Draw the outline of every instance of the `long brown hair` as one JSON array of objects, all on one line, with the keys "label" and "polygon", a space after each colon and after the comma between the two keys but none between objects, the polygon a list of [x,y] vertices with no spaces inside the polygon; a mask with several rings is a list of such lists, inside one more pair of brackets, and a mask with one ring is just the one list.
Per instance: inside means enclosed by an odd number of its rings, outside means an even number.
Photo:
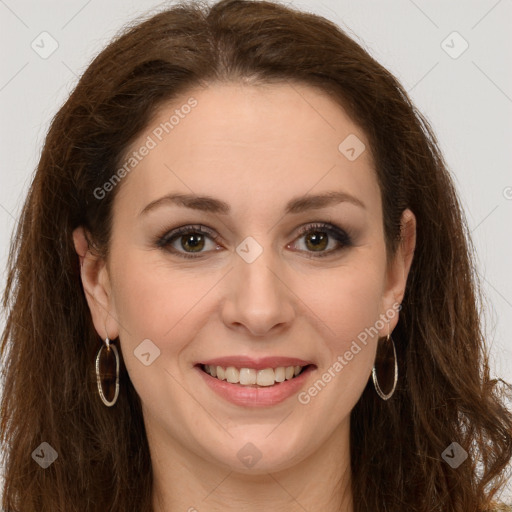
[{"label": "long brown hair", "polygon": [[[382,402],[369,382],[351,415],[351,464],[355,512],[406,511],[480,512],[488,509],[503,484],[512,454],[512,415],[505,405],[506,382],[490,378],[488,355],[481,323],[481,298],[467,225],[450,176],[428,121],[418,112],[397,80],[344,32],[328,20],[272,2],[224,0],[210,7],[199,3],[176,5],[127,29],[93,60],[70,96],[54,118],[11,245],[3,304],[8,313],[1,349],[4,367],[4,385],[0,431],[6,472],[2,505],[6,512],[118,512],[151,510],[151,462],[142,416],[140,400],[122,363],[120,399],[113,408],[104,407],[97,394],[93,359],[102,343],[94,328],[80,278],[79,262],[71,234],[78,225],[88,228],[91,247],[105,258],[108,254],[112,205],[121,183],[100,200],[92,192],[108,181],[121,163],[124,150],[148,124],[159,105],[198,85],[238,80],[256,84],[285,81],[318,87],[341,105],[368,136],[382,194],[385,237],[389,254],[393,254],[399,242],[401,213],[408,206],[417,218],[417,244],[395,337],[400,377],[393,398]],[[443,451],[455,441],[469,453],[468,459],[454,470],[442,457]],[[58,458],[44,471],[30,455],[45,441],[58,453]]]}]

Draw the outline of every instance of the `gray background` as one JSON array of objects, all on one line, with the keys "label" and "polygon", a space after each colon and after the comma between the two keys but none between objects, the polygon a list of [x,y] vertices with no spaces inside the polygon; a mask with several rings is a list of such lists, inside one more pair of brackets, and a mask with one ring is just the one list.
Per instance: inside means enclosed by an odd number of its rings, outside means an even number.
[{"label": "gray background", "polygon": [[[418,107],[431,122],[453,175],[465,209],[478,257],[478,269],[487,298],[485,325],[492,356],[493,373],[512,382],[512,279],[510,268],[512,257],[511,229],[512,209],[511,135],[512,131],[512,82],[511,49],[512,6],[510,0],[454,1],[398,0],[394,1],[294,0],[293,5],[325,16],[342,27],[400,80]],[[148,0],[46,0],[0,0],[0,39],[3,61],[0,71],[0,107],[1,111],[0,164],[0,291],[5,287],[5,269],[9,240],[34,171],[51,118],[62,104],[91,60],[125,23],[170,4]],[[58,44],[56,51],[46,58],[42,58],[52,45]],[[467,50],[458,55],[467,43]],[[2,315],[0,329],[5,325]],[[512,489],[508,498],[512,501]]]}]

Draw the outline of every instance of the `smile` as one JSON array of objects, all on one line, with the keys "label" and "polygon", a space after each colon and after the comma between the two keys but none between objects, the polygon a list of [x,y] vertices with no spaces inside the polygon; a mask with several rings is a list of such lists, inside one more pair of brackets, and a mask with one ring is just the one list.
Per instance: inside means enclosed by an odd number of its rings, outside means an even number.
[{"label": "smile", "polygon": [[248,407],[267,407],[276,405],[298,394],[305,386],[311,374],[316,369],[316,365],[304,360],[288,358],[267,358],[259,360],[232,357],[214,360],[196,364],[194,368],[207,387],[223,400],[239,406]]},{"label": "smile", "polygon": [[203,365],[203,370],[210,375],[215,378],[222,381],[224,380],[232,384],[239,384],[245,386],[261,386],[265,387],[270,386],[292,379],[300,374],[305,367],[301,366],[282,366],[275,368],[267,368],[258,370],[253,368],[238,368],[231,366],[225,368],[221,366],[211,365]]}]

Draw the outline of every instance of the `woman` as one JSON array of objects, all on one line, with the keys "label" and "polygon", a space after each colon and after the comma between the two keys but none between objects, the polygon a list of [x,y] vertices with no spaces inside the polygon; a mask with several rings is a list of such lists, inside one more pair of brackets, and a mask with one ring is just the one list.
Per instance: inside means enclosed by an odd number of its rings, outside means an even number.
[{"label": "woman", "polygon": [[505,406],[505,389],[490,377],[487,350],[481,330],[470,241],[460,204],[429,124],[414,107],[400,84],[359,46],[328,20],[273,3],[223,0],[210,8],[186,4],[177,5],[127,30],[93,61],[51,126],[11,249],[4,303],[9,313],[1,345],[6,367],[1,430],[6,460],[3,506],[6,511],[207,511],[211,510],[408,511],[477,512],[496,509],[512,455],[512,416]]}]

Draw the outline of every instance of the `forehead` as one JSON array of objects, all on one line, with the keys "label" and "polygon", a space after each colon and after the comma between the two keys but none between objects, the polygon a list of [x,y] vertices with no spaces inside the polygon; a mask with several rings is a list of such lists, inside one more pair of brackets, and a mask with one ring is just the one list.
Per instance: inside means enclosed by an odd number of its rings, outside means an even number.
[{"label": "forehead", "polygon": [[[378,195],[378,186],[366,136],[341,107],[320,90],[300,84],[283,82],[278,84],[250,85],[236,83],[212,84],[205,88],[192,89],[179,98],[161,106],[155,116],[125,154],[124,164],[131,158],[134,165],[122,182],[121,201],[140,211],[149,202],[166,193],[177,192],[215,195],[240,208],[266,203],[268,207],[280,206],[290,197],[306,193],[337,189],[359,196]],[[347,158],[345,140],[361,154],[355,158]]]}]

